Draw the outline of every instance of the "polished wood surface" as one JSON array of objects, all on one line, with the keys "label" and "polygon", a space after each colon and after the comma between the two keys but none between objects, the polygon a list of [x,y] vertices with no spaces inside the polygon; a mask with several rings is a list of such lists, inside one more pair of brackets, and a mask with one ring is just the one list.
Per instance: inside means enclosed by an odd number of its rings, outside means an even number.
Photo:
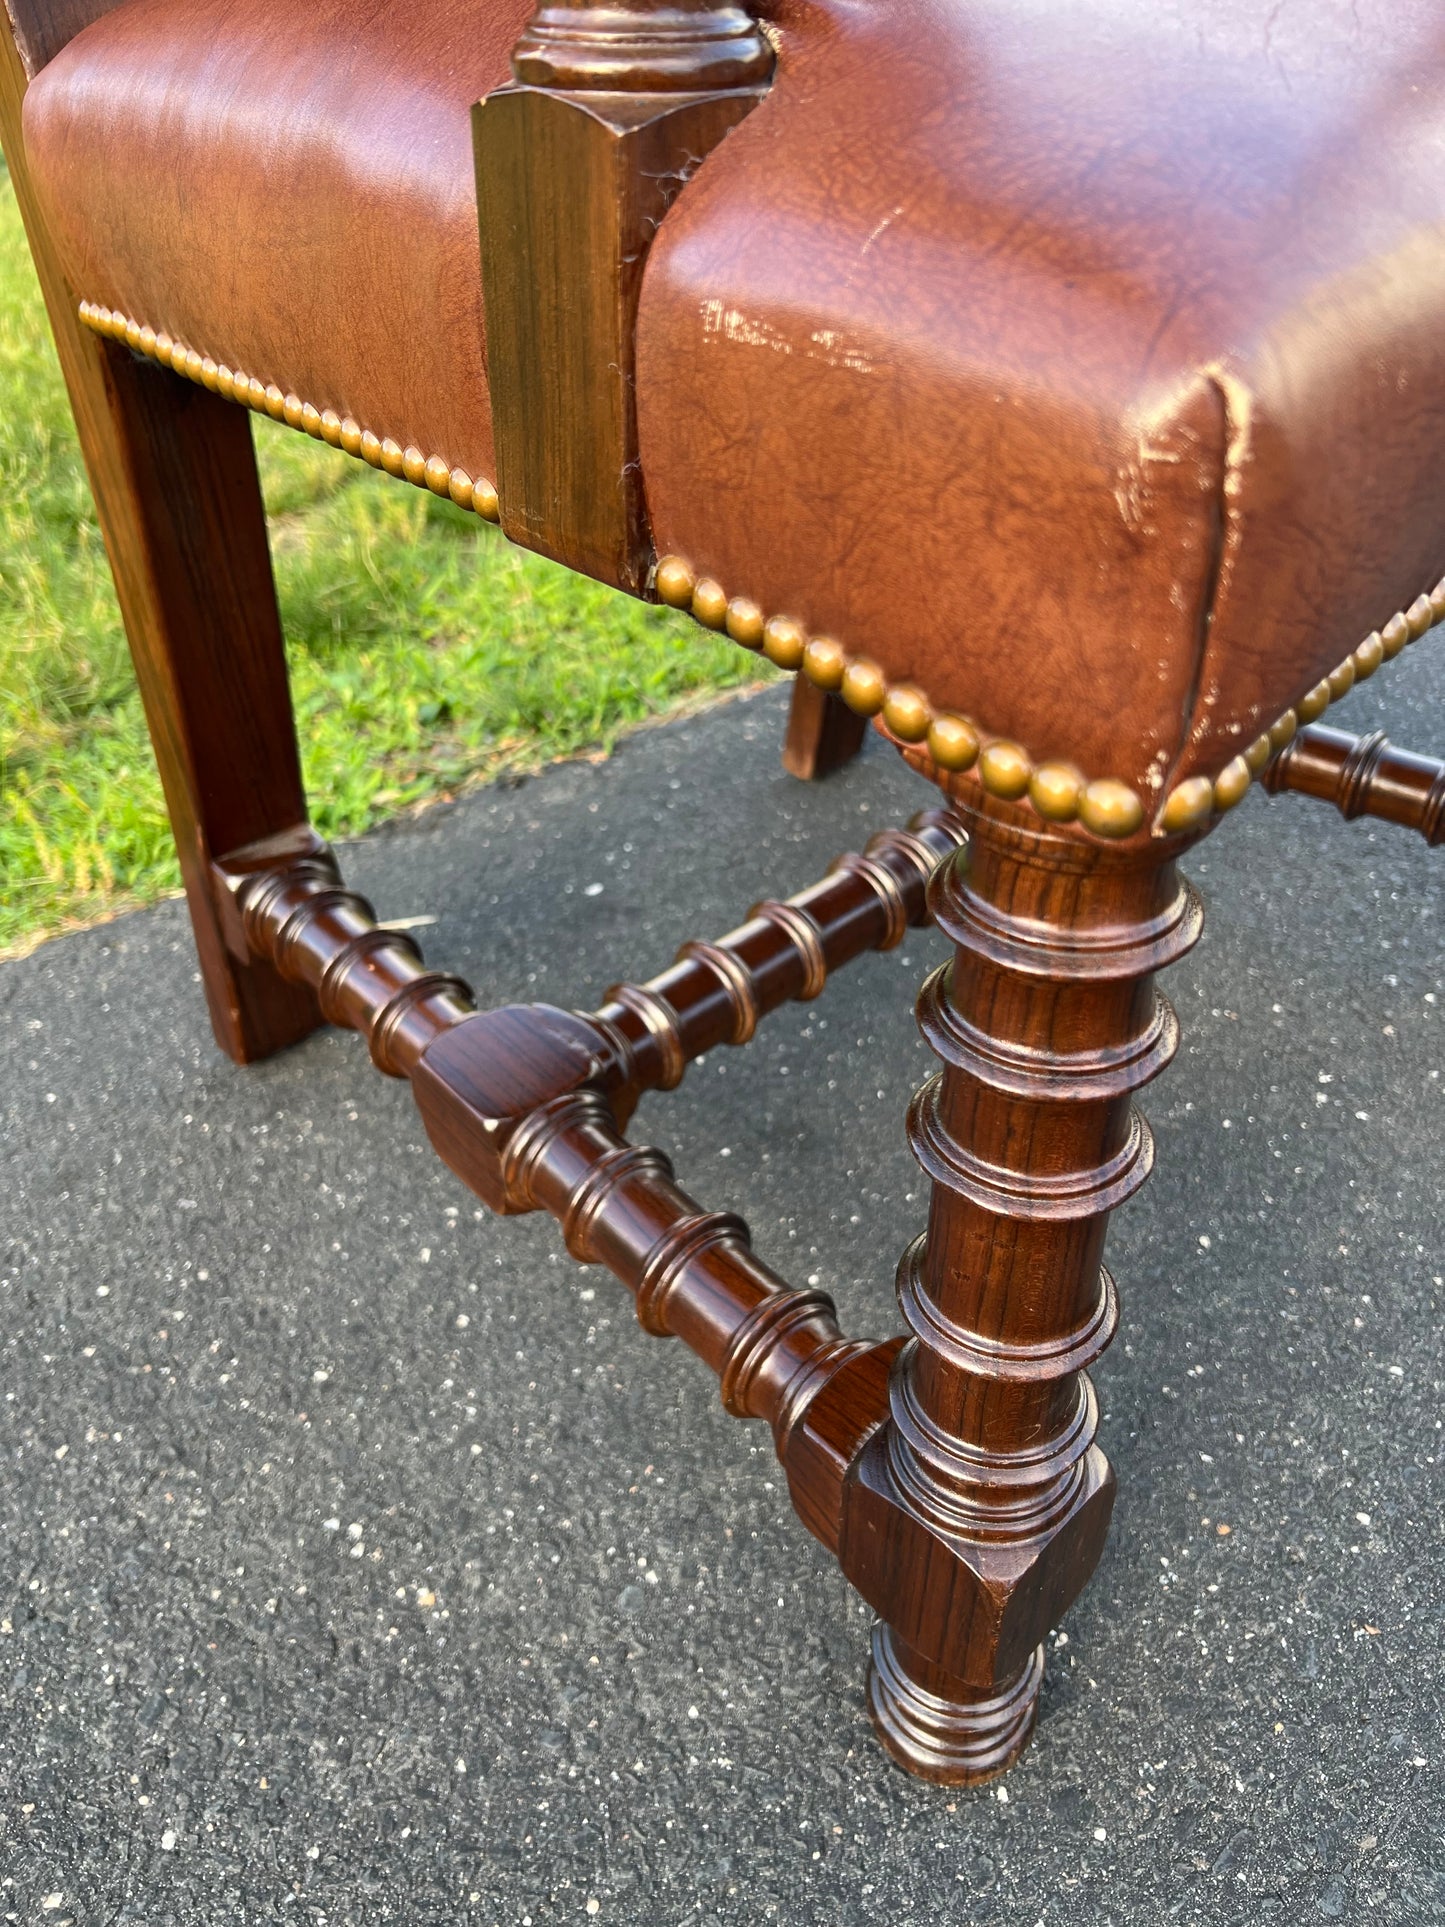
[{"label": "polished wood surface", "polygon": [[667,209],[704,156],[756,105],[773,62],[771,50],[744,11],[734,6],[641,4],[623,8],[540,7],[512,57],[516,83],[476,104],[473,123],[489,382],[502,527],[512,540],[637,595],[646,592],[654,555],[638,452],[634,366],[637,307],[648,249]]},{"label": "polished wood surface", "polygon": [[1445,761],[1395,748],[1380,731],[1361,737],[1316,724],[1302,730],[1266,768],[1261,780],[1271,794],[1297,793],[1333,804],[1347,820],[1370,816],[1421,833],[1432,847],[1445,843]]},{"label": "polished wood surface", "polygon": [[288,826],[304,815],[304,798],[261,498],[247,416],[80,327],[75,302],[49,247],[32,191],[19,124],[25,77],[12,38],[0,32],[0,132],[42,288],[103,532],[177,845],[213,1029],[222,1048],[239,1061],[250,1061],[299,1038],[319,1021],[312,996],[282,981],[268,964],[236,961],[221,939],[211,888],[212,860]]},{"label": "polished wood surface", "polygon": [[1101,1553],[1112,1507],[1114,1476],[1094,1442],[1097,1408],[1085,1369],[1111,1341],[1117,1321],[1117,1293],[1101,1259],[1109,1214],[1146,1180],[1153,1144],[1131,1095],[1166,1065],[1177,1047],[1178,1025],[1152,974],[1188,951],[1201,930],[1200,901],[1174,870],[1174,847],[1123,851],[1043,828],[1020,807],[982,797],[965,814],[970,843],[938,872],[931,893],[936,922],[956,944],[954,959],[930,976],[919,1001],[920,1028],[944,1067],[920,1092],[908,1118],[911,1146],[932,1187],[927,1232],[903,1255],[897,1292],[909,1338],[893,1376],[890,1420],[862,1453],[844,1504],[842,1569],[879,1613],[869,1705],[884,1745],[910,1770],[940,1781],[966,1784],[1005,1768],[1028,1740],[1042,1676],[1042,1641],[1087,1581]]}]

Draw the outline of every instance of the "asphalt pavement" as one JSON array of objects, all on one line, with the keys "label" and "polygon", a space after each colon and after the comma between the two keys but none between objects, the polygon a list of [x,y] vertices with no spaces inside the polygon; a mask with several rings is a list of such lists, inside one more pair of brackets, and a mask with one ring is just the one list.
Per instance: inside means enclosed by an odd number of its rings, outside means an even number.
[{"label": "asphalt pavement", "polygon": [[[1157,1174],[1110,1234],[1124,1319],[1096,1378],[1120,1496],[1102,1568],[1052,1642],[1035,1744],[1003,1784],[968,1795],[913,1783],[880,1755],[861,1705],[869,1616],[793,1518],[767,1436],[728,1418],[697,1360],[640,1332],[621,1286],[568,1260],[550,1221],[489,1219],[426,1147],[406,1087],[378,1078],[356,1037],[329,1032],[245,1072],[212,1047],[179,902],[56,941],[0,971],[0,1919],[28,1924],[397,1923],[878,1923],[880,1927],[1445,1920],[1445,1527],[1442,1523],[1445,1096],[1445,858],[1404,833],[1255,794],[1188,864],[1209,905],[1205,940],[1170,979],[1185,1047],[1145,1104],[1158,1140]],[[826,785],[798,785],[777,767],[786,691],[775,690],[635,735],[609,761],[564,765],[394,825],[345,851],[348,875],[486,999],[594,1003],[612,981],[662,968],[685,937],[721,934],[762,894],[792,890],[929,795],[883,744]],[[892,1272],[925,1207],[902,1116],[928,1066],[911,1001],[942,940],[915,933],[767,1022],[747,1052],[719,1051],[642,1109],[634,1134],[664,1145],[694,1196],[748,1216],[759,1251],[791,1277],[830,1288],[852,1332],[896,1329]],[[1445,646],[1431,639],[1340,707],[1339,722],[1445,748]]]}]

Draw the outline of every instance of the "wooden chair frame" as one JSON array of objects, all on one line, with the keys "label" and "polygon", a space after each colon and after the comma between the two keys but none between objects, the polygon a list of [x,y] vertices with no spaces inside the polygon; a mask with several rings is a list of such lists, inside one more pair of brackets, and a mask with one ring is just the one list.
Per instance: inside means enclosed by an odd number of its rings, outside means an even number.
[{"label": "wooden chair frame", "polygon": [[[0,120],[100,514],[175,835],[215,1037],[232,1059],[251,1063],[327,1022],[358,1029],[383,1073],[408,1078],[433,1147],[494,1212],[550,1211],[578,1261],[607,1264],[634,1293],[644,1330],[681,1337],[717,1374],[728,1411],[769,1423],[797,1513],[877,1614],[868,1702],[883,1744],[909,1770],[947,1784],[981,1781],[1009,1766],[1030,1738],[1042,1675],[1042,1643],[1093,1572],[1109,1525],[1114,1476],[1094,1440],[1097,1409],[1087,1370],[1114,1335],[1118,1296],[1101,1260],[1109,1214],[1148,1177],[1152,1142],[1132,1098],[1174,1055],[1179,1027],[1153,976],[1197,940],[1202,911],[1175,864],[1207,820],[1140,843],[1051,821],[1007,783],[949,782],[950,804],[880,834],[795,898],[761,903],[727,936],[685,945],[671,968],[584,1016],[536,1005],[480,1011],[464,982],[426,970],[411,938],[380,925],[308,826],[254,451],[243,410],[118,341],[65,282],[38,218],[18,123],[25,83],[105,0],[13,0],[14,34],[0,37]],[[650,2],[625,9],[540,9],[513,62],[518,82],[478,106],[479,197],[502,527],[518,540],[639,594],[662,594],[754,645],[762,623],[700,583],[660,584],[637,475],[630,350],[646,238],[690,170],[766,88],[772,49],[739,7]],[[702,1051],[744,1042],[783,1001],[818,996],[835,969],[932,918],[954,943],[954,959],[923,985],[918,1020],[942,1066],[909,1111],[908,1137],[932,1188],[926,1231],[904,1253],[897,1280],[905,1335],[878,1344],[845,1339],[826,1293],[791,1286],[752,1252],[744,1222],[687,1197],[661,1152],[629,1144],[623,1130],[642,1091],[672,1088]],[[1445,766],[1291,720],[1245,773],[1445,839]],[[800,676],[785,759],[802,776],[846,761],[882,696],[868,689],[852,705]],[[541,371],[559,362],[576,371],[563,438],[539,401]]]}]

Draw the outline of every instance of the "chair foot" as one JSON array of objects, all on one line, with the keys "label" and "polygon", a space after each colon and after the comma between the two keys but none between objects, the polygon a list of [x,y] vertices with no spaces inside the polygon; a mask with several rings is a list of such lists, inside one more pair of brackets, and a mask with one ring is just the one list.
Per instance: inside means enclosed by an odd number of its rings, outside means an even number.
[{"label": "chair foot", "polygon": [[1029,1742],[1036,1722],[1044,1668],[1042,1647],[1036,1649],[1015,1678],[1000,1689],[974,1689],[903,1644],[886,1624],[878,1622],[874,1629],[867,1687],[868,1710],[879,1739],[891,1757],[909,1773],[940,1785],[975,1786],[1001,1775],[1017,1761]]}]

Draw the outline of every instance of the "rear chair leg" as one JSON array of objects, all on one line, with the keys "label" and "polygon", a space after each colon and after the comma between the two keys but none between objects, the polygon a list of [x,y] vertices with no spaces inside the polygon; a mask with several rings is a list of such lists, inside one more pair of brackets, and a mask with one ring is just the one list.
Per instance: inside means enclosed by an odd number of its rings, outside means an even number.
[{"label": "rear chair leg", "polygon": [[226,949],[212,879],[213,862],[305,823],[305,807],[280,626],[249,420],[245,411],[99,338],[78,323],[74,292],[65,285],[34,200],[18,123],[24,81],[11,39],[0,35],[0,129],[40,278],[104,534],[179,855],[212,1025],[221,1047],[240,1063],[259,1058],[303,1036],[320,1021],[314,992],[283,980],[269,963],[241,961]]},{"label": "rear chair leg", "polygon": [[1086,1583],[1102,1551],[1113,1501],[1114,1474],[1094,1441],[1098,1408],[1084,1368],[1108,1346],[1118,1318],[1114,1286],[1101,1261],[1109,1212],[1145,1182],[1153,1142],[1130,1097],[1170,1061],[1178,1042],[1177,1020],[1151,976],[1190,948],[1201,926],[1200,902],[1173,867],[1178,845],[1122,849],[1077,841],[986,797],[962,806],[972,843],[936,875],[930,902],[956,956],[923,986],[920,1027],[944,1066],[913,1102],[910,1143],[933,1187],[927,1231],[904,1255],[897,1288],[910,1339],[894,1367],[890,1416],[855,1465],[841,1548],[843,1569],[879,1612],[867,1698],[882,1743],[909,1770],[940,1783],[974,1783],[1007,1768],[1032,1732],[1043,1673],[1042,1641]]},{"label": "rear chair leg", "polygon": [[785,770],[804,781],[825,777],[853,759],[861,748],[867,725],[866,719],[849,708],[840,696],[823,691],[800,673],[794,683],[782,759]]}]

